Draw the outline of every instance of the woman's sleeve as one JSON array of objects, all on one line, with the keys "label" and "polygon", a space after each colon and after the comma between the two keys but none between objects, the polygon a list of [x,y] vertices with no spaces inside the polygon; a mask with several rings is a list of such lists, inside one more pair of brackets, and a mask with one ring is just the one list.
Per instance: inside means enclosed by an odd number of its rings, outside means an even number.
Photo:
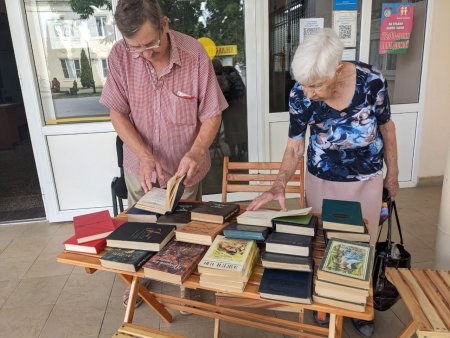
[{"label": "woman's sleeve", "polygon": [[303,91],[299,89],[297,83],[290,92],[289,101],[289,112],[290,116],[289,133],[289,137],[296,140],[305,137],[307,127],[307,123],[308,119],[304,104],[302,103],[304,96]]},{"label": "woman's sleeve", "polygon": [[382,74],[378,72],[378,76],[376,80],[373,80],[372,91],[374,96],[375,107],[374,111],[379,125],[383,125],[389,121],[391,117],[390,102],[388,92],[388,87],[387,82]]}]

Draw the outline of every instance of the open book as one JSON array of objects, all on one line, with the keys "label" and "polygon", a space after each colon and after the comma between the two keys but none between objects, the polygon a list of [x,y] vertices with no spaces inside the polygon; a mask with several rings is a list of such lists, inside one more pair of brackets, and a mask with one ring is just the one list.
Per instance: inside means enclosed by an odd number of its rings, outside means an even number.
[{"label": "open book", "polygon": [[272,219],[279,217],[292,216],[304,215],[308,214],[311,210],[311,208],[305,208],[303,209],[298,209],[286,211],[282,211],[265,209],[261,209],[254,211],[246,211],[237,217],[237,223],[242,224],[252,225],[259,226],[272,227]]},{"label": "open book", "polygon": [[185,176],[181,177],[172,176],[169,180],[167,184],[167,188],[165,189],[154,187],[143,196],[135,205],[136,208],[153,212],[160,214],[170,213],[174,211],[184,192],[184,183]]}]

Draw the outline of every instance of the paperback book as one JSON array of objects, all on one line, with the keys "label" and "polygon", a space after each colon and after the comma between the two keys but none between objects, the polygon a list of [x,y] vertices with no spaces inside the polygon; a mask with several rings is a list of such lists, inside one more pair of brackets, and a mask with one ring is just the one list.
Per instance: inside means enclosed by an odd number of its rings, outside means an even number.
[{"label": "paperback book", "polygon": [[240,208],[238,204],[229,203],[211,202],[207,202],[195,208],[191,212],[191,219],[197,221],[210,222],[222,224],[231,217],[239,212]]},{"label": "paperback book", "polygon": [[337,230],[361,233],[364,233],[365,228],[361,208],[360,202],[354,201],[335,200],[329,199],[324,199],[322,207],[322,220],[323,228],[329,230]]},{"label": "paperback book", "polygon": [[312,237],[299,235],[290,234],[273,232],[268,237],[266,241],[266,251],[268,252],[302,256],[310,256],[312,243]]},{"label": "paperback book", "polygon": [[223,230],[229,223],[220,224],[197,221],[192,221],[176,229],[175,234],[177,241],[180,241],[198,244],[207,245],[211,245],[218,234],[221,234]]},{"label": "paperback book", "polygon": [[255,226],[236,223],[232,223],[226,227],[223,231],[224,235],[228,238],[242,239],[246,239],[259,241],[263,241],[267,238],[268,232],[268,228],[264,227]]},{"label": "paperback book", "polygon": [[249,225],[259,226],[263,226],[271,228],[272,226],[272,219],[279,217],[288,216],[301,215],[305,215],[310,212],[311,208],[307,208],[303,209],[299,209],[286,211],[282,211],[265,209],[261,209],[253,211],[246,211],[237,217],[237,223]]},{"label": "paperback book", "polygon": [[119,248],[152,251],[160,251],[174,235],[175,226],[151,223],[126,222],[113,232],[106,238],[107,242],[107,246]]},{"label": "paperback book", "polygon": [[67,251],[77,252],[84,253],[97,254],[101,252],[105,248],[106,244],[106,240],[103,238],[96,240],[79,244],[75,235],[68,239],[63,243],[64,245],[64,249]]},{"label": "paperback book", "polygon": [[305,215],[297,216],[277,217],[272,221],[276,232],[287,233],[314,237],[317,224],[317,217],[310,214]]},{"label": "paperback book", "polygon": [[105,210],[104,211],[96,212],[88,214],[73,217],[73,223],[74,227],[75,235],[79,244],[88,242],[99,239],[104,238],[114,231],[115,227],[113,221],[110,216],[109,211]]},{"label": "paperback book", "polygon": [[141,250],[125,249],[114,248],[107,252],[104,256],[100,258],[100,262],[103,267],[114,269],[122,270],[131,272],[135,272],[139,270],[143,265],[154,253],[146,251]]},{"label": "paperback book", "polygon": [[206,246],[180,242],[172,240],[161,251],[156,254],[148,261],[144,265],[144,275],[149,278],[181,285],[191,274],[196,268],[206,249]]},{"label": "paperback book", "polygon": [[154,187],[143,196],[135,205],[135,207],[144,210],[161,214],[170,213],[174,211],[178,202],[181,198],[183,194],[184,190],[184,183],[185,176],[181,177],[174,176],[169,179],[166,189]]},{"label": "paperback book", "polygon": [[277,253],[270,252],[264,251],[261,255],[262,264],[264,268],[268,268],[288,270],[299,271],[313,271],[313,261],[311,257],[298,256],[294,255],[289,255]]}]

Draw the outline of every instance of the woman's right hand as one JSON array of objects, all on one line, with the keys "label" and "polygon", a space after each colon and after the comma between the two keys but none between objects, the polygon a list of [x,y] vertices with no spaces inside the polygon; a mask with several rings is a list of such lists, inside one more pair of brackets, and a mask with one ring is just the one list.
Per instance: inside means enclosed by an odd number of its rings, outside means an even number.
[{"label": "woman's right hand", "polygon": [[273,200],[278,200],[280,206],[283,211],[286,211],[285,194],[285,190],[284,186],[280,183],[275,183],[272,188],[256,198],[251,202],[247,208],[247,210],[251,211],[259,209],[262,205]]}]

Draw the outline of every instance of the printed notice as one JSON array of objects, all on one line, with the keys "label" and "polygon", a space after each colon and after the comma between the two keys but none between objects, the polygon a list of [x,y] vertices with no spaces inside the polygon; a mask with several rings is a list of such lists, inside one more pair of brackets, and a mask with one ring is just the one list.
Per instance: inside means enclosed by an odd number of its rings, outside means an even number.
[{"label": "printed notice", "polygon": [[300,19],[300,43],[302,43],[304,39],[305,38],[310,35],[315,33],[316,32],[320,29],[324,28],[324,18],[302,18],[304,19]]},{"label": "printed notice", "polygon": [[333,11],[333,28],[339,37],[343,42],[345,47],[356,47],[356,39],[357,17],[357,11]]},{"label": "printed notice", "polygon": [[409,47],[411,31],[412,31],[414,12],[414,5],[410,3],[386,3],[382,5],[382,13],[380,31],[380,39],[379,54],[405,54]]}]

